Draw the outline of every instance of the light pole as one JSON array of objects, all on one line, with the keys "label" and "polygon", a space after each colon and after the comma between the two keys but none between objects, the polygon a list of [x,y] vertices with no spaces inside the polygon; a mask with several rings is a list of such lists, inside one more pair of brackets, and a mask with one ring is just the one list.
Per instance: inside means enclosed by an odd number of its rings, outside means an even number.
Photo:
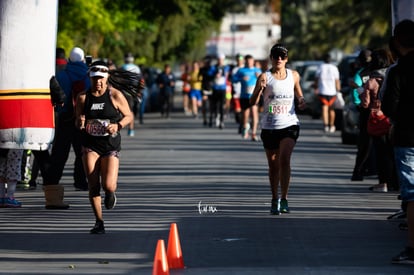
[{"label": "light pole", "polygon": [[232,12],[232,23],[230,27],[230,28],[232,35],[232,48],[231,55],[232,53],[232,58],[235,57],[235,47],[236,49],[235,40],[235,34],[237,30],[237,27],[235,17],[236,17],[234,12],[233,14]]}]

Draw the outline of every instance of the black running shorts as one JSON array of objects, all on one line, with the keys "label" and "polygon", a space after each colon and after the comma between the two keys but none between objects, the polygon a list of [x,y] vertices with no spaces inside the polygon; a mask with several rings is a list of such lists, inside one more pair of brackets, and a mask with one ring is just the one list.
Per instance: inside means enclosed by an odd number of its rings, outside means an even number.
[{"label": "black running shorts", "polygon": [[275,150],[279,149],[280,143],[281,140],[285,138],[291,138],[296,142],[299,136],[300,129],[299,125],[292,125],[292,126],[282,129],[273,130],[269,129],[262,129],[261,134],[261,139],[263,143],[263,147],[268,150]]}]

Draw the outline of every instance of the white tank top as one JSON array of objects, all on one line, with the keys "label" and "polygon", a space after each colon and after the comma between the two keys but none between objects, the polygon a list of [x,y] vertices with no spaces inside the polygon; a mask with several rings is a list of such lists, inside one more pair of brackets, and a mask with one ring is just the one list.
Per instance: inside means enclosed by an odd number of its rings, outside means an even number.
[{"label": "white tank top", "polygon": [[263,93],[263,97],[264,109],[261,120],[261,129],[283,129],[293,125],[299,125],[299,121],[295,112],[294,97],[294,80],[292,72],[290,69],[286,69],[286,78],[282,80],[278,80],[273,77],[270,71],[266,72],[267,85]]}]

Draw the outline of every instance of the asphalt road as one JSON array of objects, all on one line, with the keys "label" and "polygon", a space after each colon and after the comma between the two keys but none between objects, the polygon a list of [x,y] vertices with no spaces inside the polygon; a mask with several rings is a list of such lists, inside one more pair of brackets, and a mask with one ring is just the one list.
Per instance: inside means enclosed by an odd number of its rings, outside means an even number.
[{"label": "asphalt road", "polygon": [[292,158],[292,175],[289,202],[292,213],[279,216],[270,216],[270,190],[267,177],[267,166],[261,142],[241,140],[234,119],[227,119],[225,129],[203,127],[202,122],[180,113],[172,113],[171,119],[161,119],[158,113],[147,113],[143,126],[137,124],[136,137],[127,137],[124,129],[117,206],[112,210],[104,210],[106,235],[90,235],[89,230],[95,221],[85,192],[74,190],[71,174],[73,167],[73,153],[68,162],[61,184],[65,185],[65,201],[71,205],[69,210],[45,210],[41,185],[35,190],[19,190],[15,196],[24,203],[22,209],[0,209],[0,274],[151,274],[157,241],[163,239],[167,244],[171,222],[177,224],[186,269],[169,270],[173,274],[414,274],[413,267],[390,265],[390,259],[404,247],[407,233],[398,229],[399,221],[390,221],[386,218],[401,207],[396,192],[372,193],[367,188],[377,182],[374,177],[361,182],[350,182],[356,151],[355,146],[340,144],[339,132],[327,135],[321,132],[321,121],[302,116],[301,134]]}]

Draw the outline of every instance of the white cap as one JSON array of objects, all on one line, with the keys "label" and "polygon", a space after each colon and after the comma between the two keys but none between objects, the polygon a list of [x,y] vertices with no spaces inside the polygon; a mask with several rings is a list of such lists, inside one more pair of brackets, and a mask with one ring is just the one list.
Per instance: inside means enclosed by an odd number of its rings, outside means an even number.
[{"label": "white cap", "polygon": [[218,58],[221,59],[225,59],[225,54],[221,53],[219,55],[218,53]]},{"label": "white cap", "polygon": [[83,62],[84,60],[84,52],[81,48],[77,47],[75,47],[71,50],[70,54],[69,59],[71,62]]}]

